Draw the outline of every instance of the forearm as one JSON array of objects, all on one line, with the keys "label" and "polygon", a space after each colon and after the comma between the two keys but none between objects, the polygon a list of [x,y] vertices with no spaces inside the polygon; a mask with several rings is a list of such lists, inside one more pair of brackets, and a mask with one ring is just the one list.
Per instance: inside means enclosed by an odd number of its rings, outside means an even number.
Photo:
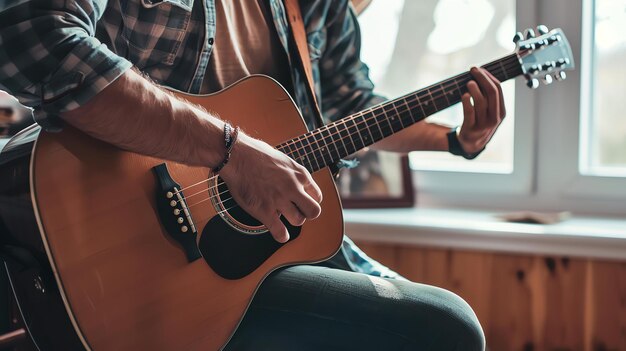
[{"label": "forearm", "polygon": [[61,115],[64,120],[78,129],[96,138],[112,144],[125,150],[193,165],[212,167],[219,164],[224,156],[223,122],[197,107],[183,101],[166,92],[133,70],[128,70],[121,76],[84,105]]},{"label": "forearm", "polygon": [[451,128],[433,123],[427,123],[422,121],[374,144],[372,148],[378,150],[391,151],[405,153],[413,151],[448,151],[448,141],[446,135]]}]

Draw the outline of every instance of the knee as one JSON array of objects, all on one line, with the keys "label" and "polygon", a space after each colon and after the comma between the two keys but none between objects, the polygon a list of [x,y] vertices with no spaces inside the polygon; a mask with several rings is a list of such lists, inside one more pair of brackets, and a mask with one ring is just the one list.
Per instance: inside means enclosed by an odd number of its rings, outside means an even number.
[{"label": "knee", "polygon": [[444,325],[442,327],[445,331],[442,336],[445,343],[452,342],[455,350],[480,351],[485,350],[485,338],[483,330],[476,315],[468,303],[459,296],[447,290],[439,289],[438,294],[442,300],[441,311],[441,320]]}]

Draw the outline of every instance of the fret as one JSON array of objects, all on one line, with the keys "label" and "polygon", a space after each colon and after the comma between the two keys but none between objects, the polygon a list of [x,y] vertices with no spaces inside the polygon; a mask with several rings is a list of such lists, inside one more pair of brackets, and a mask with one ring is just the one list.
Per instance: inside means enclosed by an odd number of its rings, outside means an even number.
[{"label": "fret", "polygon": [[[333,161],[338,161],[341,157],[338,150],[335,139],[330,131],[329,126],[328,128],[327,126],[320,129],[320,132],[322,135],[326,145],[327,145],[327,152],[330,157]],[[333,150],[336,157],[332,155]]]},{"label": "fret", "polygon": [[351,118],[352,117],[347,117],[342,119],[341,119],[339,123],[343,124],[342,128],[340,129],[342,134],[342,138],[345,138],[344,133],[346,134],[350,142],[351,146],[349,150],[348,155],[353,153],[357,151],[359,149],[354,141],[352,133],[350,132],[348,123],[350,122]]},{"label": "fret", "polygon": [[[419,106],[420,109],[422,113],[422,117],[426,117],[429,115],[427,115],[417,94],[413,94],[411,97],[415,99],[417,106]],[[407,103],[407,108],[409,108],[408,104]]]},{"label": "fret", "polygon": [[361,129],[364,133],[360,134],[363,136],[363,140],[367,146],[372,143],[374,139],[364,114],[362,113],[357,117],[361,119],[356,122],[358,124],[360,131]]},{"label": "fret", "polygon": [[382,113],[382,118],[385,118],[386,123],[379,124],[379,126],[383,132],[383,135],[386,136],[393,134],[396,130],[396,122],[398,118],[397,114],[395,111],[393,104],[387,104],[378,109],[380,109]]},{"label": "fret", "polygon": [[305,135],[305,139],[301,141],[302,145],[302,150],[306,153],[308,157],[314,161],[312,163],[313,169],[321,169],[320,160],[324,159],[320,157],[319,146],[316,146],[316,140],[314,136],[310,133]]},{"label": "fret", "polygon": [[[502,73],[504,78],[503,81],[509,79],[508,75],[504,67],[503,62],[501,59],[499,62],[500,69]],[[501,80],[503,79],[498,78]]]},{"label": "fret", "polygon": [[356,150],[359,150],[367,145],[364,142],[361,134],[354,117],[352,117],[346,122],[351,124],[349,127],[349,131],[351,136],[356,137],[358,134],[358,138],[356,138],[356,143],[354,138],[352,139],[354,144],[356,148]]},{"label": "fret", "polygon": [[430,100],[432,103],[432,105],[435,110],[436,111],[432,113],[435,113],[437,112],[441,109],[438,107],[437,100],[433,97],[432,93],[433,87],[432,87],[427,90],[427,94],[430,99]]},{"label": "fret", "polygon": [[458,81],[457,79],[453,79],[453,81],[455,85],[456,89],[456,93],[459,95],[456,97],[457,101],[460,101],[462,97],[463,94],[460,87],[459,86]]},{"label": "fret", "polygon": [[345,155],[349,155],[355,152],[357,148],[354,144],[351,134],[349,132],[348,127],[346,123],[349,118],[344,118],[336,122],[337,128],[339,131],[342,140],[346,146],[346,150]]},{"label": "fret", "polygon": [[392,105],[393,109],[393,112],[392,112],[398,121],[400,123],[396,123],[397,127],[398,126],[397,130],[394,131],[394,133],[401,130],[405,128],[405,126],[408,126],[410,122],[409,121],[405,121],[403,116],[404,116],[406,112],[410,110],[410,107],[405,110],[400,108],[395,104]]},{"label": "fret", "polygon": [[380,134],[376,136],[376,141],[381,140],[388,135],[384,133],[381,127],[380,123],[380,119],[386,120],[388,119],[383,107],[382,112],[384,113],[377,113],[377,110],[372,110],[371,112],[374,117],[373,118],[373,119]]},{"label": "fret", "polygon": [[[329,128],[334,127],[336,131],[332,133],[335,135],[335,139],[340,141],[340,144],[338,142],[338,145],[343,145],[343,151],[339,153],[342,155],[348,155],[349,153],[347,146],[346,146],[344,138],[337,122],[333,124],[331,124]],[[341,155],[339,159],[342,157]]]},{"label": "fret", "polygon": [[397,117],[393,113],[390,117],[387,113],[387,107],[390,105],[384,105],[380,108],[382,109],[385,116],[386,126],[384,126],[385,130],[384,135],[390,135],[396,132],[395,131],[395,130],[392,123],[395,119]]},{"label": "fret", "polygon": [[[291,147],[294,151],[294,156],[300,161],[299,163],[311,170],[313,169],[313,165],[310,159],[306,153],[303,144],[301,137],[296,139],[295,138],[293,144],[291,144],[290,149]],[[305,162],[305,160],[307,164],[308,162],[308,168]]]},{"label": "fret", "polygon": [[441,93],[446,101],[446,102],[448,106],[452,104],[451,103],[448,99],[447,95],[448,93],[445,88],[442,82],[440,85],[439,83],[440,90],[441,88]]},{"label": "fret", "polygon": [[[292,146],[293,146],[293,142],[287,142],[282,148],[278,148],[280,149],[297,162],[302,165],[306,168],[308,169],[308,168],[304,163],[302,158],[298,153],[297,155],[297,150],[294,150]],[[287,152],[284,151],[287,150]]]},{"label": "fret", "polygon": [[421,105],[423,112],[424,110],[424,116],[429,116],[437,112],[436,108],[430,101],[426,99],[429,94],[429,90],[425,92],[419,92],[416,96],[417,99],[421,102],[420,107]]},{"label": "fret", "polygon": [[410,108],[408,108],[410,106],[406,105],[407,106],[407,109],[399,112],[396,106],[396,112],[397,110],[399,116],[403,119],[404,114],[406,113],[406,115],[411,119],[407,121],[403,124],[406,125],[411,125],[415,123],[416,121],[415,117],[414,116],[414,109]]},{"label": "fret", "polygon": [[[324,134],[325,127],[322,127],[313,132],[315,136],[317,142],[320,147],[320,153],[322,156],[325,165],[326,163],[327,165],[327,155],[328,157],[330,162],[332,159],[332,155],[330,155],[330,149],[328,145],[326,137]],[[321,139],[321,144],[320,142]]]}]

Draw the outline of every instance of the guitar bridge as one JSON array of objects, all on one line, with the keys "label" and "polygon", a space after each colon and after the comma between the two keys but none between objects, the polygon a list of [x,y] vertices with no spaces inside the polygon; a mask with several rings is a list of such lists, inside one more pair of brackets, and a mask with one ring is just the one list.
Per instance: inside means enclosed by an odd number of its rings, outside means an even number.
[{"label": "guitar bridge", "polygon": [[156,201],[160,222],[166,230],[169,235],[181,245],[190,263],[202,257],[197,245],[197,231],[180,185],[173,180],[169,172],[165,163],[162,163],[152,168],[157,180]]}]

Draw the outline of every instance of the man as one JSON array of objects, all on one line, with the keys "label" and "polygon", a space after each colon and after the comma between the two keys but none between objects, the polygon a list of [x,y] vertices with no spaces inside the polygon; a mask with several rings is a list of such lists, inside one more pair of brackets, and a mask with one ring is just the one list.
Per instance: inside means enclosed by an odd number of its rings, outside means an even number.
[{"label": "man", "polygon": [[[90,135],[127,150],[202,167],[222,167],[220,173],[240,206],[268,227],[277,242],[288,241],[288,232],[278,217],[283,216],[292,224],[299,225],[319,215],[322,194],[306,169],[271,146],[240,132],[227,161],[224,139],[225,121],[162,90],[154,82],[192,93],[214,92],[251,73],[272,75],[292,93],[310,127],[316,124],[303,73],[297,67],[297,52],[293,46],[282,1],[174,0],[9,0],[0,5],[0,88],[9,91],[25,104],[36,108],[35,119],[45,128],[54,129],[68,123]],[[263,283],[239,329],[226,348],[232,350],[430,349],[435,350],[483,350],[484,336],[474,313],[460,297],[441,289],[400,280],[389,280],[320,266],[295,266],[275,272]],[[337,119],[384,100],[373,93],[366,66],[360,61],[358,23],[347,1],[301,1],[301,9],[307,34],[317,98],[326,120]],[[484,70],[471,69],[475,80],[468,83],[469,94],[463,95],[464,122],[457,136],[466,157],[472,157],[484,148],[505,115],[499,82]],[[417,150],[448,150],[448,127],[419,123],[377,144],[377,148],[401,152]],[[357,251],[349,251],[353,258],[364,260]]]}]

